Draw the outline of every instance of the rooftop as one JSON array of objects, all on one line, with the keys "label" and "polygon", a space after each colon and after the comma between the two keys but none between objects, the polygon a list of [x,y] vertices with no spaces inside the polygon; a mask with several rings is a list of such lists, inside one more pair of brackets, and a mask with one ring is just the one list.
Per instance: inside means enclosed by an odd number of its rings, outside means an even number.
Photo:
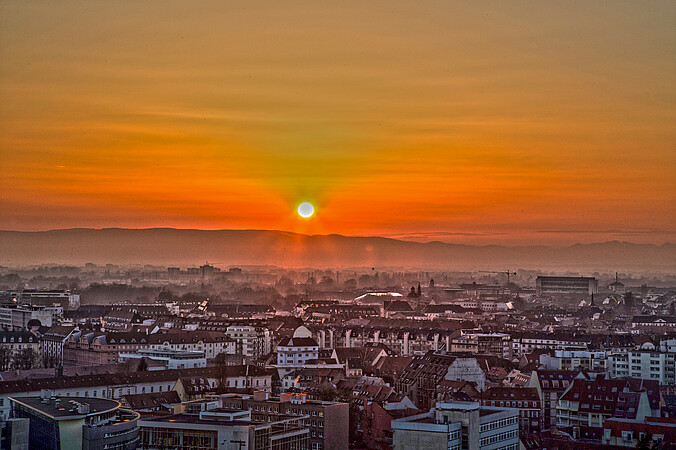
[{"label": "rooftop", "polygon": [[117,409],[121,404],[117,401],[103,398],[81,397],[52,397],[44,400],[40,397],[10,397],[14,402],[19,403],[36,410],[57,420],[79,418]]}]

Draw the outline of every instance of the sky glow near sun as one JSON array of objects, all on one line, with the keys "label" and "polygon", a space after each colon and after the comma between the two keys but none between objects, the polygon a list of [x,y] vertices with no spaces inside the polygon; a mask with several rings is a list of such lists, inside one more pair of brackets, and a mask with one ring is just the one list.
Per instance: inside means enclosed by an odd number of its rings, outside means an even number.
[{"label": "sky glow near sun", "polygon": [[[662,243],[676,238],[676,131],[672,123],[676,111],[675,2],[490,2],[478,4],[451,1],[295,2],[280,8],[276,2],[153,1],[130,3],[68,0],[61,2],[0,2],[0,200],[2,229],[31,230],[77,227],[265,228],[317,234],[380,235],[409,239],[486,244],[561,244],[610,240]],[[300,221],[294,207],[301,198],[321,207],[321,217]]]}]

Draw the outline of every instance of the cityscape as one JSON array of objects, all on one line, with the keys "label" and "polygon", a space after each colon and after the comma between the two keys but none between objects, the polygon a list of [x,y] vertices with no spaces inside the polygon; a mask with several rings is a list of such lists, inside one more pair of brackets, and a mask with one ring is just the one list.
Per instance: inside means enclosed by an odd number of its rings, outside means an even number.
[{"label": "cityscape", "polygon": [[61,2],[4,0],[0,10],[0,450],[620,450],[676,450],[676,64],[675,1],[502,2],[421,1],[323,2],[143,1],[65,0]]}]

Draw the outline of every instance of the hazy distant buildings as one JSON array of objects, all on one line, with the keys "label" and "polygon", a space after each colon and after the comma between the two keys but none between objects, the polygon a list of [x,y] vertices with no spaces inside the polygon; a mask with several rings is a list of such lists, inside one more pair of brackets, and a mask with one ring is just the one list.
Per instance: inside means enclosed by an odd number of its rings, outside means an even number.
[{"label": "hazy distant buildings", "polygon": [[80,306],[80,294],[74,294],[67,290],[33,290],[25,289],[25,290],[13,292],[14,297],[18,304],[23,304],[45,306],[52,306],[57,305],[63,308],[76,309]]},{"label": "hazy distant buildings", "polygon": [[598,293],[598,281],[593,277],[566,277],[538,276],[536,280],[536,294],[539,296],[564,295],[583,295],[588,296]]}]

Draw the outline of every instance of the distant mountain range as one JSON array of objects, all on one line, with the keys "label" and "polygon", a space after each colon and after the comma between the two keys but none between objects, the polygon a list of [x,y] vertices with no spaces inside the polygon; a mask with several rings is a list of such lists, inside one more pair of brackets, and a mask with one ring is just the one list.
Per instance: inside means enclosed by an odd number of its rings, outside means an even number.
[{"label": "distant mountain range", "polygon": [[208,261],[220,266],[241,265],[272,265],[286,267],[390,267],[461,270],[485,269],[498,270],[524,268],[558,270],[625,270],[670,271],[676,269],[676,245],[669,243],[661,245],[641,244],[614,241],[594,244],[578,244],[563,248],[540,246],[474,246],[437,242],[421,243],[378,237],[349,237],[338,235],[305,235],[279,231],[259,230],[205,230],[160,228],[150,229],[68,229],[37,232],[0,231],[0,264],[10,266],[47,263],[76,264],[93,263],[174,265],[183,267],[201,264]]}]

